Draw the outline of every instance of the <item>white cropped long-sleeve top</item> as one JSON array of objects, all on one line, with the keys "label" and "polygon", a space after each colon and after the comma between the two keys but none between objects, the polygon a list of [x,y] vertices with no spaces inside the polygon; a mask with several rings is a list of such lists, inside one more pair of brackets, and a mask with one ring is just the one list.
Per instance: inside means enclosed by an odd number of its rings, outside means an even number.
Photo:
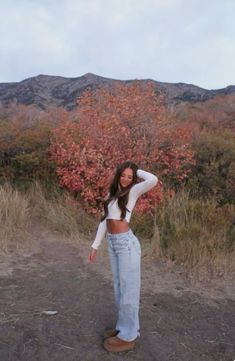
[{"label": "white cropped long-sleeve top", "polygon": [[[144,180],[139,183],[135,184],[130,190],[129,195],[128,202],[126,207],[128,210],[124,219],[129,223],[135,205],[138,198],[143,194],[148,191],[156,185],[159,179],[154,175],[148,172],[138,169],[137,172],[137,176]],[[96,249],[100,246],[101,242],[105,235],[107,231],[107,227],[106,220],[109,219],[121,220],[121,211],[118,205],[117,198],[108,204],[108,214],[106,218],[99,224],[94,242],[92,244],[92,248]]]}]

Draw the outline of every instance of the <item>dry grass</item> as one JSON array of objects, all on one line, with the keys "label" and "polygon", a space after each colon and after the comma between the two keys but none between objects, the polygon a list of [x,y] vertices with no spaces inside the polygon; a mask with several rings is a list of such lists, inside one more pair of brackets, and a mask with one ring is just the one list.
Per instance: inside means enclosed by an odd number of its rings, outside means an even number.
[{"label": "dry grass", "polygon": [[0,253],[5,253],[9,251],[21,250],[23,246],[29,245],[28,241],[33,244],[32,236],[29,232],[32,220],[43,224],[53,231],[56,231],[65,236],[70,240],[74,239],[79,240],[87,238],[94,235],[97,222],[94,218],[89,216],[85,212],[69,194],[65,192],[61,193],[58,189],[54,188],[49,194],[39,182],[34,182],[27,191],[20,191],[7,184],[0,186]]},{"label": "dry grass", "polygon": [[42,186],[39,182],[34,182],[31,187],[31,189],[26,193],[29,201],[30,207],[35,218],[40,221],[51,229],[71,238],[76,238],[79,234],[83,233],[84,236],[90,236],[91,232],[94,231],[94,222],[93,218],[89,217],[72,197],[69,193],[64,192],[61,194],[57,189],[51,190],[50,194],[47,194]]},{"label": "dry grass", "polygon": [[235,233],[234,225],[235,209],[234,205],[226,206],[218,208],[216,203],[213,199],[205,201],[193,199],[190,198],[188,193],[184,191],[175,196],[173,199],[168,199],[160,206],[157,209],[155,217],[155,233],[152,238],[152,245],[154,250],[159,254],[159,252],[169,257],[178,263],[181,263],[192,269],[195,266],[209,264],[213,267],[217,265],[220,269],[222,264],[226,264],[229,269],[233,268],[231,261],[231,255],[235,256]]},{"label": "dry grass", "polygon": [[18,191],[8,184],[4,184],[6,185],[0,186],[0,245],[0,252],[7,252],[12,250],[21,247],[28,238],[29,234],[28,235],[27,229],[29,221],[29,203],[27,198]]},{"label": "dry grass", "polygon": [[[137,235],[146,240],[143,244],[143,252],[152,256],[168,258],[174,262],[185,266],[189,269],[198,269],[198,266],[205,271],[211,269],[221,275],[226,273],[231,274],[235,271],[233,261],[235,253],[235,207],[231,205],[218,208],[213,199],[206,201],[191,199],[187,192],[181,192],[172,199],[166,199],[162,205],[158,207],[154,217],[145,216],[132,218],[132,227]],[[40,183],[35,182],[26,193],[21,193],[7,184],[0,187],[0,252],[19,248],[28,237],[29,214],[34,220],[41,222],[53,231],[56,231],[70,239],[80,240],[93,237],[98,223],[93,217],[88,216],[82,208],[68,193],[60,191],[56,188],[48,194]]]}]

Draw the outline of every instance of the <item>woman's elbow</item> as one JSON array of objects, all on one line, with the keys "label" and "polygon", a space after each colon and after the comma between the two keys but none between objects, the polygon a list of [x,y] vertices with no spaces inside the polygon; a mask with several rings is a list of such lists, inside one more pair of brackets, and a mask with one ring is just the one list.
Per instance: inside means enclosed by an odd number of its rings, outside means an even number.
[{"label": "woman's elbow", "polygon": [[153,174],[153,178],[152,181],[153,187],[157,185],[158,181],[158,177],[154,175]]}]

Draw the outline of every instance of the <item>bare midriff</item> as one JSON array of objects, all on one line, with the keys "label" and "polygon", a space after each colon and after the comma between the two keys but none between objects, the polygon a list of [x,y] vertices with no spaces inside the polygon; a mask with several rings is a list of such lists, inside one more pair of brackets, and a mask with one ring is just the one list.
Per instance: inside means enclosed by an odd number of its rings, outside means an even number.
[{"label": "bare midriff", "polygon": [[128,231],[129,229],[129,223],[125,220],[118,220],[112,219],[108,219],[106,220],[107,224],[107,228],[108,232],[113,234],[118,233],[123,233]]}]

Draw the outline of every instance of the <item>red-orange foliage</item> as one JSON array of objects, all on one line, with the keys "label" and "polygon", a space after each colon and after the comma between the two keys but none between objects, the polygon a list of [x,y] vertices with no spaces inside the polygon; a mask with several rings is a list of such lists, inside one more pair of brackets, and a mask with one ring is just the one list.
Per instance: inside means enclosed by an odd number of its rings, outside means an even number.
[{"label": "red-orange foliage", "polygon": [[[168,117],[163,102],[162,96],[156,96],[152,84],[148,83],[144,85],[137,81],[133,84],[119,84],[113,89],[103,88],[94,92],[90,90],[85,92],[79,100],[77,109],[73,114],[73,121],[69,119],[65,121],[55,130],[50,150],[52,158],[57,162],[57,173],[60,179],[60,185],[78,193],[86,208],[93,213],[97,213],[106,194],[116,166],[125,160],[132,160],[141,167],[154,173],[158,171],[158,175],[161,180],[161,174],[173,174],[178,179],[186,178],[188,170],[185,170],[185,165],[193,162],[193,153],[186,147],[190,140],[190,130],[182,126],[175,128]],[[141,198],[137,208],[141,213],[153,209],[157,203],[161,201],[163,194],[161,181],[158,186]]]}]

